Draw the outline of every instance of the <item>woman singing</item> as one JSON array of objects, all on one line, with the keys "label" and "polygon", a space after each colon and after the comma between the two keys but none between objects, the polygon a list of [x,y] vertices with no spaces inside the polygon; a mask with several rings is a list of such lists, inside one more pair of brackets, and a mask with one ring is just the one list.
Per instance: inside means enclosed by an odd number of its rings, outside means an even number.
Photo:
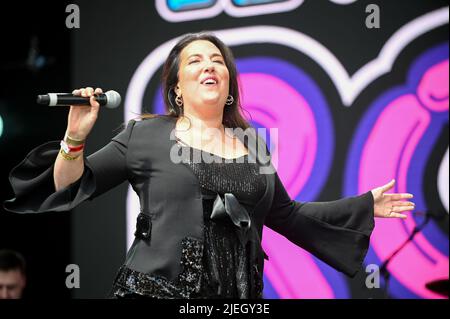
[{"label": "woman singing", "polygon": [[386,194],[394,185],[394,181],[357,196],[329,202],[299,202],[291,200],[269,159],[265,143],[241,114],[236,66],[230,49],[211,33],[187,34],[172,49],[163,67],[163,91],[165,104],[168,111],[166,115],[144,115],[127,123],[126,128],[101,149],[89,156],[84,155],[84,144],[98,117],[99,106],[93,95],[102,89],[85,88],[76,90],[72,94],[90,97],[90,106],[70,107],[66,135],[61,142],[49,142],[34,149],[11,173],[10,179],[16,197],[4,203],[6,210],[19,213],[38,213],[71,210],[84,201],[92,199],[125,181],[129,181],[140,200],[140,213],[137,219],[135,239],[113,283],[111,298],[149,297],[154,298],[262,298],[264,258],[268,258],[260,245],[264,224],[336,269],[353,277],[361,267],[368,248],[375,217],[406,218],[402,213],[414,209],[414,203],[403,199],[413,198],[411,194]]}]

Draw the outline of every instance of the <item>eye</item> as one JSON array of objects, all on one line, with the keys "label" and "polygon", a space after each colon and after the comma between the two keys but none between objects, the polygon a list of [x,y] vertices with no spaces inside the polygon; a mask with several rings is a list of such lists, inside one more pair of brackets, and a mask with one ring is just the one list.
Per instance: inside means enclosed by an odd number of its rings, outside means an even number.
[{"label": "eye", "polygon": [[188,63],[189,64],[191,64],[199,62],[199,60],[193,60]]},{"label": "eye", "polygon": [[225,63],[221,60],[216,60],[212,62],[223,64]]}]

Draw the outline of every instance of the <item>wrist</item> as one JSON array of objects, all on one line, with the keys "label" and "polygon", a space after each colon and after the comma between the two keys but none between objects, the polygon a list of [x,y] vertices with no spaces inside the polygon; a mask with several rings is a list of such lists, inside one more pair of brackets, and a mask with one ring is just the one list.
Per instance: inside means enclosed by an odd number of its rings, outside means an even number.
[{"label": "wrist", "polygon": [[83,145],[85,144],[86,138],[80,137],[75,134],[71,134],[67,132],[66,133],[64,137],[64,141],[68,144],[72,146],[76,146]]},{"label": "wrist", "polygon": [[66,138],[65,140],[61,140],[60,144],[61,148],[62,151],[67,154],[71,153],[75,153],[77,154],[82,152],[84,148],[84,143],[82,144],[76,145],[72,145],[66,142],[67,140]]},{"label": "wrist", "polygon": [[67,153],[61,148],[59,152],[59,153],[62,157],[64,159],[68,161],[73,161],[77,159],[81,156],[82,152],[83,151],[81,151],[74,153]]}]

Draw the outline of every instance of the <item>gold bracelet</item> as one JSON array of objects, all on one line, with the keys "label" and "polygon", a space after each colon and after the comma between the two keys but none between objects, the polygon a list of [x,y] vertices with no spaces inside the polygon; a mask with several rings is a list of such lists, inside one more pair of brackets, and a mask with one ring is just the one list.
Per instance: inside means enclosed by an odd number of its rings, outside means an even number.
[{"label": "gold bracelet", "polygon": [[73,146],[77,146],[81,145],[85,143],[85,140],[77,140],[72,138],[67,134],[66,133],[65,142]]},{"label": "gold bracelet", "polygon": [[81,154],[74,156],[72,156],[66,153],[61,149],[60,148],[60,152],[59,152],[64,159],[67,160],[72,161],[77,159]]}]

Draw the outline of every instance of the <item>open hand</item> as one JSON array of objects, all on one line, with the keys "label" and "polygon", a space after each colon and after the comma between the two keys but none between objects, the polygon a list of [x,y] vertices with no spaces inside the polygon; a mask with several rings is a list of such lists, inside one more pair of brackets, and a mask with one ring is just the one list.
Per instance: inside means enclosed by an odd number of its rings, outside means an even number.
[{"label": "open hand", "polygon": [[392,180],[391,182],[375,189],[371,190],[374,198],[374,216],[384,218],[400,218],[404,219],[408,217],[401,212],[412,211],[415,207],[415,203],[408,201],[404,200],[413,198],[413,195],[408,193],[397,193],[387,194],[386,192],[393,188],[395,184],[395,180]]}]

